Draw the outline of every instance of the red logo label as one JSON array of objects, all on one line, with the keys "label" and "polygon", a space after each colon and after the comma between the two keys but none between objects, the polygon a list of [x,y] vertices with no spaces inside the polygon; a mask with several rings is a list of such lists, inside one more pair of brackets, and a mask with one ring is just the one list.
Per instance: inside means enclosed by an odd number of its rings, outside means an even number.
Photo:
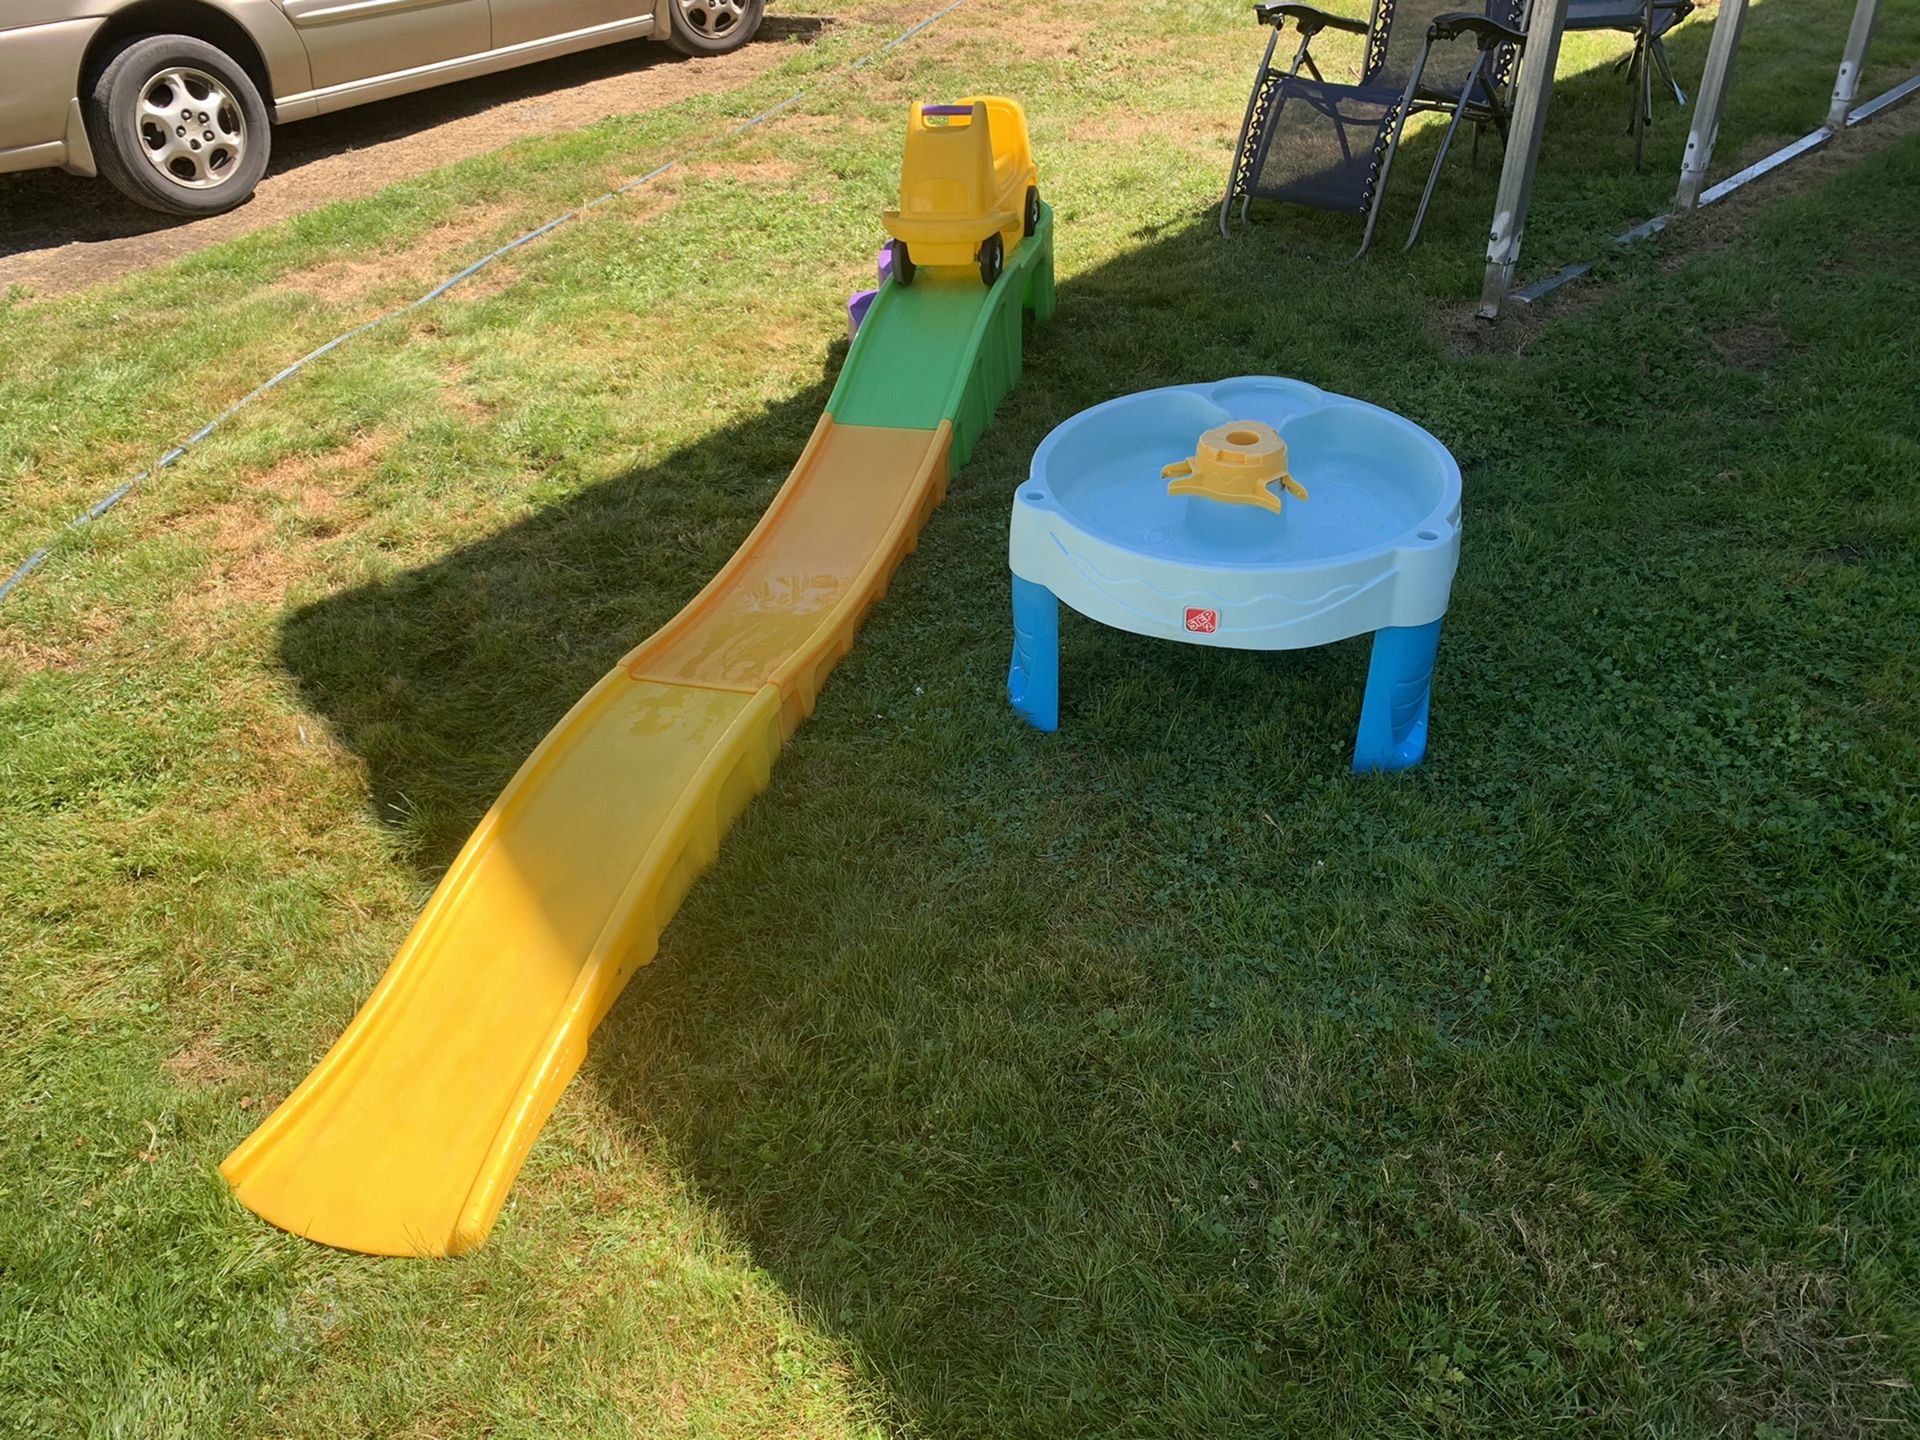
[{"label": "red logo label", "polygon": [[1185,610],[1185,628],[1190,633],[1210,634],[1215,633],[1219,627],[1219,615],[1216,610],[1190,607]]}]

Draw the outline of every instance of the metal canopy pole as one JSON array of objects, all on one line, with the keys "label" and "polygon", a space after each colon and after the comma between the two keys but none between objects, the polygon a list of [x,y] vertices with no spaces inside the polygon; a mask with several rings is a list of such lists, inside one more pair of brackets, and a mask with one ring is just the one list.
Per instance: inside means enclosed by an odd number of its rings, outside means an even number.
[{"label": "metal canopy pole", "polygon": [[[1674,203],[1675,209],[1684,213],[1696,207],[1703,189],[1719,127],[1721,111],[1747,8],[1747,0],[1722,0],[1712,37],[1685,150],[1679,184]],[[1877,4],[1877,0],[1860,0],[1863,6]]]},{"label": "metal canopy pole", "polygon": [[1844,130],[1858,94],[1859,82],[1870,40],[1880,7],[1880,0],[1858,0],[1846,43],[1846,47],[1838,73],[1826,127],[1836,133]]},{"label": "metal canopy pole", "polygon": [[1497,194],[1479,315],[1492,320],[1500,315],[1518,263],[1569,0],[1537,0],[1532,7]]}]

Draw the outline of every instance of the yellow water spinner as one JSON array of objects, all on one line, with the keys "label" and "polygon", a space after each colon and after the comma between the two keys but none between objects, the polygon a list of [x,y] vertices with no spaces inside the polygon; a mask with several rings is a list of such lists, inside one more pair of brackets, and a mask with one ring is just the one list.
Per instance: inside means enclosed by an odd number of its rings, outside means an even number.
[{"label": "yellow water spinner", "polygon": [[1255,505],[1276,513],[1282,510],[1282,499],[1270,488],[1276,481],[1300,501],[1308,500],[1308,491],[1287,473],[1287,446],[1272,426],[1256,420],[1233,420],[1207,430],[1199,437],[1194,456],[1163,468],[1162,478],[1170,478],[1169,495],[1193,495],[1226,503]]}]

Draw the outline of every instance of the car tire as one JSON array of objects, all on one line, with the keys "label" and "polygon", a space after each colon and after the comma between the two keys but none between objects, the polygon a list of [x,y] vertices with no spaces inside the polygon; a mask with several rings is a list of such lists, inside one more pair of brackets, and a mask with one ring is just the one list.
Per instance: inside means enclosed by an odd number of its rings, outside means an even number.
[{"label": "car tire", "polygon": [[894,280],[902,287],[909,287],[913,284],[917,267],[910,255],[907,243],[895,237],[890,242],[891,255],[889,269]]},{"label": "car tire", "polygon": [[748,43],[758,31],[763,19],[765,0],[663,0],[668,13],[667,44],[680,53],[691,56],[711,56],[729,53]]},{"label": "car tire", "polygon": [[1038,187],[1028,186],[1026,192],[1023,219],[1024,236],[1031,239],[1036,233],[1040,222],[1041,211]]},{"label": "car tire", "polygon": [[84,119],[100,173],[125,195],[149,209],[180,216],[208,216],[231,210],[248,199],[266,169],[270,152],[270,123],[264,100],[242,66],[216,47],[182,35],[153,35],[131,39],[110,56],[87,92]]}]

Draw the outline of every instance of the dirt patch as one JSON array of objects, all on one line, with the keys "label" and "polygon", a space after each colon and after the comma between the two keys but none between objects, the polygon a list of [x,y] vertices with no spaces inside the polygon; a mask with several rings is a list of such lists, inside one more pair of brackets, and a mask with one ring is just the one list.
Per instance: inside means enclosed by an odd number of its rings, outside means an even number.
[{"label": "dirt patch", "polygon": [[1707,334],[1709,342],[1725,364],[1734,369],[1756,374],[1763,374],[1771,370],[1788,346],[1786,337],[1777,327],[1761,323],[1734,326]]},{"label": "dirt patch", "polygon": [[0,294],[16,284],[42,296],[65,293],[135,273],[300,213],[535,136],[574,129],[611,116],[646,113],[694,96],[736,89],[779,63],[792,43],[805,43],[831,22],[810,17],[769,17],[757,41],[728,56],[693,60],[648,41],[616,45],[276,129],[273,165],[252,199],[233,213],[201,220],[180,221],[141,210],[104,183],[45,170],[0,176],[0,213],[8,217],[7,233],[0,240]]},{"label": "dirt patch", "polygon": [[[1464,305],[1443,307],[1435,315],[1434,328],[1446,352],[1453,357],[1488,356],[1519,358],[1543,331],[1548,317],[1541,306],[1510,303],[1499,321],[1487,321],[1476,313],[1476,301]],[[1592,297],[1588,296],[1585,303],[1592,303]],[[1590,287],[1597,293],[1600,287]]]},{"label": "dirt patch", "polygon": [[187,1047],[161,1062],[161,1068],[175,1079],[192,1088],[201,1089],[214,1088],[230,1083],[243,1072],[221,1055],[216,1038],[209,1036],[201,1036],[192,1041]]},{"label": "dirt patch", "polygon": [[[1746,231],[1754,213],[1787,197],[1815,190],[1846,169],[1920,131],[1920,104],[1910,102],[1840,135],[1817,150],[1748,185],[1706,209],[1672,220],[1661,237],[1667,248],[1659,264],[1668,273],[1732,242]],[[1512,302],[1500,323],[1489,323],[1476,316],[1473,305],[1448,308],[1437,317],[1437,328],[1450,353],[1457,355],[1521,355],[1554,317],[1578,312],[1611,296],[1615,286],[1578,279],[1529,306]],[[1780,352],[1782,341],[1770,331],[1770,337],[1747,337],[1769,359]],[[1593,248],[1597,258],[1611,251],[1611,240],[1596,238]],[[1763,144],[1743,164],[1762,158],[1779,146]]]},{"label": "dirt patch", "polygon": [[1745,1371],[1718,1385],[1720,1406],[1731,1415],[1764,1420],[1790,1434],[1857,1435],[1874,1426],[1898,1423],[1884,1413],[1890,1393],[1912,1388],[1910,1378],[1875,1365],[1875,1336],[1843,1330],[1845,1302],[1833,1276],[1798,1273],[1781,1264],[1752,1267],[1717,1267],[1698,1274],[1692,1291],[1695,1300],[1736,1325]]},{"label": "dirt patch", "polygon": [[[1757,209],[1785,196],[1816,189],[1852,165],[1920,131],[1920,104],[1909,102],[1839,135],[1820,148],[1740,190],[1724,200],[1695,213],[1684,221],[1689,253],[1676,253],[1665,262],[1670,269],[1686,262],[1696,251],[1723,244],[1744,230],[1747,219]],[[1743,157],[1741,168],[1773,152],[1779,145],[1761,146],[1760,153]],[[1782,145],[1798,136],[1780,139]]]}]

